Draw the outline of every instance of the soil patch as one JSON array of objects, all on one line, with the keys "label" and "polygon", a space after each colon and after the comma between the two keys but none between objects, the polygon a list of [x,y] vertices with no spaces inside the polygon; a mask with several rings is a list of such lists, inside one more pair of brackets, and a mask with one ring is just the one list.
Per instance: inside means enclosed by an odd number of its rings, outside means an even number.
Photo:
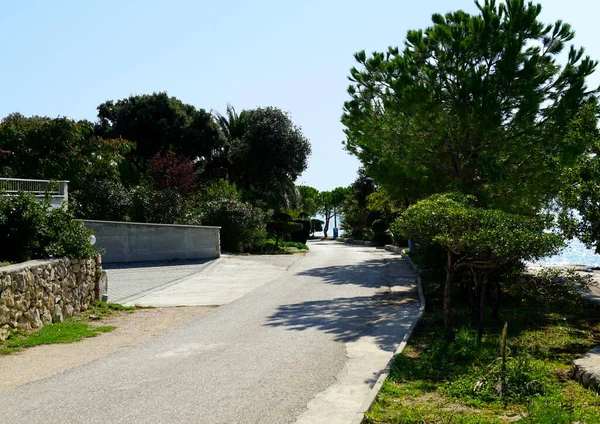
[{"label": "soil patch", "polygon": [[134,312],[122,312],[91,323],[90,326],[113,326],[117,327],[114,331],[90,338],[71,344],[56,344],[33,347],[10,355],[0,356],[0,393],[33,381],[39,380],[87,363],[100,359],[120,350],[131,346],[184,324],[203,314],[215,308],[204,306],[190,307],[140,309]]}]

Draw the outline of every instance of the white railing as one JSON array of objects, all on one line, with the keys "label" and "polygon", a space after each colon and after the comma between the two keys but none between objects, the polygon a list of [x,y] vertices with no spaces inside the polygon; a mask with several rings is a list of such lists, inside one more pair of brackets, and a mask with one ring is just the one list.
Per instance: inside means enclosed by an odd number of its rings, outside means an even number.
[{"label": "white railing", "polygon": [[[37,198],[41,198],[47,196],[57,200],[58,204],[68,202],[68,181],[61,180],[61,181],[42,180],[30,179],[4,178],[0,178],[0,195],[14,195],[20,192],[26,192],[31,193]],[[57,203],[52,200],[52,204]]]}]

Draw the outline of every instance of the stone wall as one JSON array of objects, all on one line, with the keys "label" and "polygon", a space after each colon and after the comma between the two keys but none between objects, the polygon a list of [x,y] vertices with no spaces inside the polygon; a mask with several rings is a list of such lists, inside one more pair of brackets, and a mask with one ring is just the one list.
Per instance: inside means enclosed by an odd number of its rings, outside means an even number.
[{"label": "stone wall", "polygon": [[94,259],[88,260],[71,260],[64,258],[51,260],[35,260],[0,268],[0,340],[5,340],[13,330],[27,330],[39,327],[45,324],[62,321],[67,318],[85,310],[100,297],[100,283],[102,275],[101,264]]}]

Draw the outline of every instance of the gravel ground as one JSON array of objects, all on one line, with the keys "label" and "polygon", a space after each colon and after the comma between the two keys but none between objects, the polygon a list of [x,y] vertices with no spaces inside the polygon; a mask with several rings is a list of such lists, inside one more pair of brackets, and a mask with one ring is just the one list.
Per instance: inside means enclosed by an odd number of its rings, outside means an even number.
[{"label": "gravel ground", "polygon": [[104,333],[92,338],[88,338],[74,344],[58,344],[38,346],[9,355],[0,356],[0,393],[19,386],[64,372],[68,370],[108,356],[122,349],[129,347],[182,325],[213,309],[208,307],[187,307],[183,308],[163,308],[141,309],[131,313],[118,313],[91,324],[97,326],[114,326],[118,328],[109,333]]}]

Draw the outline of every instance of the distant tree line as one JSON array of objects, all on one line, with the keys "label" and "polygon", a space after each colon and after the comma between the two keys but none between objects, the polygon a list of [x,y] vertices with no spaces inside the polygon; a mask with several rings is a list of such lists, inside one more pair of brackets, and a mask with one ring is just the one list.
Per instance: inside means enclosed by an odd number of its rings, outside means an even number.
[{"label": "distant tree line", "polygon": [[35,116],[29,118],[15,112],[0,122],[0,176],[5,177],[62,180],[70,180],[70,209],[78,218],[161,223],[186,223],[227,226],[224,248],[231,250],[252,249],[254,244],[260,245],[266,237],[266,227],[275,212],[299,213],[301,200],[295,181],[307,167],[311,151],[310,142],[285,112],[271,106],[238,112],[229,105],[224,115],[208,112],[162,93],[138,95],[98,105],[98,121],[74,120],[64,117],[54,118]]}]

